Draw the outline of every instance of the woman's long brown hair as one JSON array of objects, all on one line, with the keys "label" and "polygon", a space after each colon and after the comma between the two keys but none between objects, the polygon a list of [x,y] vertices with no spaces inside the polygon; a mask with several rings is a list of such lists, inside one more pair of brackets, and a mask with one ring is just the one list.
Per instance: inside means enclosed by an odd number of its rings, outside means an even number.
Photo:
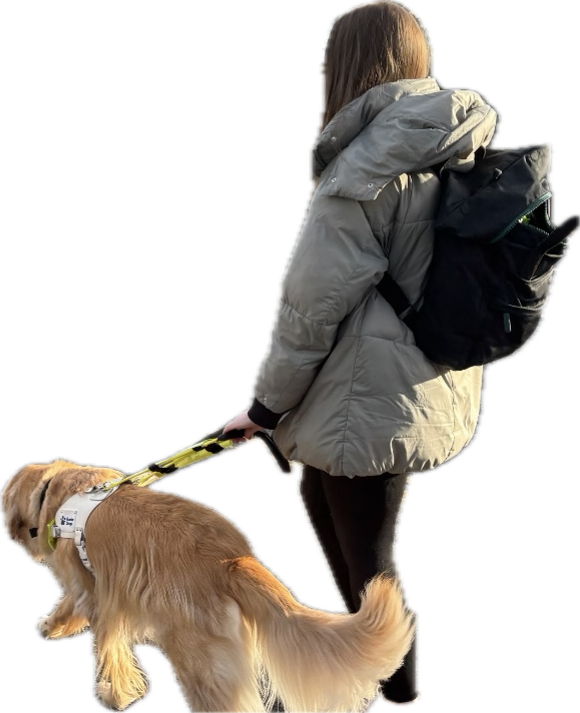
[{"label": "woman's long brown hair", "polygon": [[419,22],[411,12],[397,3],[381,1],[358,7],[338,18],[333,25],[326,49],[324,70],[326,102],[323,123],[323,129],[340,109],[374,86],[403,79],[423,78],[428,76],[430,65],[430,51],[426,36]]}]

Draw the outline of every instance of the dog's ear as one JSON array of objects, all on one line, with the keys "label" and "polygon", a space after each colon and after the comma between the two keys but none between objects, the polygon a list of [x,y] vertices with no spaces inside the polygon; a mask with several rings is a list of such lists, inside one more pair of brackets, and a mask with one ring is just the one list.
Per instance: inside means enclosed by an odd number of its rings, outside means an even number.
[{"label": "dog's ear", "polygon": [[32,495],[38,488],[42,487],[42,481],[48,466],[44,465],[30,465],[23,468],[9,481],[3,492],[2,502],[7,528],[11,538],[26,545],[29,538],[29,528],[37,526],[38,514],[39,507],[32,508]]},{"label": "dog's ear", "polygon": [[23,514],[20,511],[16,490],[16,484],[19,473],[8,483],[3,492],[2,501],[6,524],[10,537],[14,540],[20,539],[19,534],[24,526]]},{"label": "dog's ear", "polygon": [[14,540],[21,541],[21,533],[25,525],[25,524],[19,512],[14,512],[6,514],[6,522],[10,537]]}]

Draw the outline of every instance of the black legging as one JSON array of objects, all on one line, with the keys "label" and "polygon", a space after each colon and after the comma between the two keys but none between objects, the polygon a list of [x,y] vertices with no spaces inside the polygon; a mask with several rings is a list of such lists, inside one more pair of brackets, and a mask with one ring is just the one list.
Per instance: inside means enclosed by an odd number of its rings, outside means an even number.
[{"label": "black legging", "polygon": [[[301,493],[310,518],[327,559],[338,587],[349,611],[354,612],[358,610],[364,585],[374,576],[381,572],[396,576],[393,551],[396,523],[407,480],[407,475],[382,475],[351,478],[331,475],[310,466],[304,466]],[[381,684],[382,692],[387,699],[398,702],[413,700],[417,696],[415,674],[416,649],[414,642],[402,665],[388,681]]]}]

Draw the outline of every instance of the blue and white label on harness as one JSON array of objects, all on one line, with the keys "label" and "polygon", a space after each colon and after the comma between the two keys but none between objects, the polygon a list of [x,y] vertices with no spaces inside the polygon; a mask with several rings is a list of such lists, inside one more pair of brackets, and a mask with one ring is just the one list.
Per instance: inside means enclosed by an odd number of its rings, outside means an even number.
[{"label": "blue and white label on harness", "polygon": [[54,524],[56,524],[59,529],[61,533],[74,533],[76,524],[77,510],[75,509],[64,509],[59,511],[58,518],[58,522]]}]

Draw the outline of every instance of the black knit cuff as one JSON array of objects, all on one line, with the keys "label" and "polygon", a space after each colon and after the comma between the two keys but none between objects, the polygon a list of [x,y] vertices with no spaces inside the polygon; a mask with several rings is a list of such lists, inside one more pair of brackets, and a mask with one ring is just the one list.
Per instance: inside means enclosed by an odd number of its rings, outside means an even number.
[{"label": "black knit cuff", "polygon": [[254,399],[253,403],[248,412],[249,419],[263,428],[270,429],[274,429],[283,415],[275,413],[270,410],[262,404],[256,399]]}]

